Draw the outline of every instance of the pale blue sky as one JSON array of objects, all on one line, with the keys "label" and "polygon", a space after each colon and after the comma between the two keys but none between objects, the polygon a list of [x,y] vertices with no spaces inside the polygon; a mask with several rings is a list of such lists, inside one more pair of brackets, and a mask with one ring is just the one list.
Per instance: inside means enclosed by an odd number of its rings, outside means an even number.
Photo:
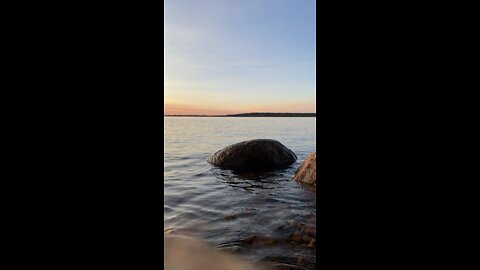
[{"label": "pale blue sky", "polygon": [[215,113],[261,111],[278,111],[315,112],[315,73],[316,49],[315,38],[315,0],[165,0],[165,100],[166,113],[185,111],[194,111]]}]

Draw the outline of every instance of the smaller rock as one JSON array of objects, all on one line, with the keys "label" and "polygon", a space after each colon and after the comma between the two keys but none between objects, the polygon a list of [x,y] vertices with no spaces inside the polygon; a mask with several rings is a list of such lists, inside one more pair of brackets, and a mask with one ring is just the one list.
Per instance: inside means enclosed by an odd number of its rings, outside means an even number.
[{"label": "smaller rock", "polygon": [[316,186],[316,152],[312,152],[302,163],[298,169],[297,169],[293,178],[296,181]]}]

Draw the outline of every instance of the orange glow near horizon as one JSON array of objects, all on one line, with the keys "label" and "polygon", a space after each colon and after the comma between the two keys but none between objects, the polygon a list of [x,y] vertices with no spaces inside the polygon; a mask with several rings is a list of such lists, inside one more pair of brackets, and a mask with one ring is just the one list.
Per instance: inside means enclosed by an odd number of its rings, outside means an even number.
[{"label": "orange glow near horizon", "polygon": [[222,110],[208,109],[194,106],[186,105],[177,105],[179,104],[171,105],[165,104],[164,107],[164,115],[219,115],[235,113],[235,112],[228,111]]},{"label": "orange glow near horizon", "polygon": [[253,104],[247,105],[242,105],[232,106],[228,109],[217,106],[208,106],[180,104],[172,104],[164,103],[164,115],[218,115],[242,113],[257,112],[269,112],[278,113],[282,112],[287,113],[315,113],[316,111],[315,104],[306,102],[287,102],[283,103],[264,105]]}]

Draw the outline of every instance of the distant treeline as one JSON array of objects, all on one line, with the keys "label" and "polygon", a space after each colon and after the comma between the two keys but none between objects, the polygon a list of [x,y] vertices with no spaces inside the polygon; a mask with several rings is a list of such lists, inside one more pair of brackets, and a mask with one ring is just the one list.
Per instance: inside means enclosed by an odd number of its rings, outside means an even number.
[{"label": "distant treeline", "polygon": [[219,117],[224,115],[165,115],[163,116],[170,117]]},{"label": "distant treeline", "polygon": [[175,117],[316,117],[316,113],[274,113],[267,112],[263,113],[245,113],[239,114],[217,115],[166,115],[164,116]]},{"label": "distant treeline", "polygon": [[233,117],[316,117],[316,113],[271,113],[267,112],[265,113],[252,113],[234,114],[228,115],[226,116]]}]

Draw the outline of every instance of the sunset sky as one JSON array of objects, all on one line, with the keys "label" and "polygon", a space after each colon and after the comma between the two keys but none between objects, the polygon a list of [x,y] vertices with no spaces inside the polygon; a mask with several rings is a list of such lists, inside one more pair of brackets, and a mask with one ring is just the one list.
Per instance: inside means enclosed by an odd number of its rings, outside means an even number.
[{"label": "sunset sky", "polygon": [[315,93],[316,89],[315,66],[315,0],[165,0],[164,68],[165,72],[164,114],[215,114],[257,112],[315,112]]}]

